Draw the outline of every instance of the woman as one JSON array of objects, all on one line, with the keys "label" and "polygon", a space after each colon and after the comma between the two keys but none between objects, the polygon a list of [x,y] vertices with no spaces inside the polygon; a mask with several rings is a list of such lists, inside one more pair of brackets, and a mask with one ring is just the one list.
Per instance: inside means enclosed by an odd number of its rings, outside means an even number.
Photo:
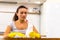
[{"label": "woman", "polygon": [[19,6],[17,9],[15,14],[13,18],[13,22],[9,25],[8,25],[6,30],[4,34],[4,37],[9,37],[7,35],[12,31],[16,32],[20,32],[26,34],[27,36],[27,32],[28,32],[32,30],[36,32],[38,32],[34,26],[35,25],[31,25],[33,24],[26,19],[28,11],[28,8],[24,6]]}]

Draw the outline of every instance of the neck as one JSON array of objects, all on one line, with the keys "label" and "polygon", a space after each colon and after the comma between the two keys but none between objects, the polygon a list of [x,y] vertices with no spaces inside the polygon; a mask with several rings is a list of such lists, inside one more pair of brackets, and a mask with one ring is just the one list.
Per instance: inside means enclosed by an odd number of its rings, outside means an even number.
[{"label": "neck", "polygon": [[19,19],[20,23],[24,23],[24,20],[20,20]]}]

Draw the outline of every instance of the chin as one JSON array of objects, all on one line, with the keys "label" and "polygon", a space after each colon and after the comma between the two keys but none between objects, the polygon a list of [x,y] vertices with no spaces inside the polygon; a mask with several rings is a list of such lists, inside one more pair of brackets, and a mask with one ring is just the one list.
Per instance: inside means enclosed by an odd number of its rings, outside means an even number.
[{"label": "chin", "polygon": [[24,20],[26,19],[22,19],[20,20]]},{"label": "chin", "polygon": [[21,20],[25,20],[27,18],[21,18]]}]

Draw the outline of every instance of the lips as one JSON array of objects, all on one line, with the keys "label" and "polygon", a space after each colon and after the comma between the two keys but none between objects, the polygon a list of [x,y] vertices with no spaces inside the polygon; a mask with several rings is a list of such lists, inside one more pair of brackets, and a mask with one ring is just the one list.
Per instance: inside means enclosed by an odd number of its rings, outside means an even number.
[{"label": "lips", "polygon": [[21,18],[25,18],[27,17],[23,17]]}]

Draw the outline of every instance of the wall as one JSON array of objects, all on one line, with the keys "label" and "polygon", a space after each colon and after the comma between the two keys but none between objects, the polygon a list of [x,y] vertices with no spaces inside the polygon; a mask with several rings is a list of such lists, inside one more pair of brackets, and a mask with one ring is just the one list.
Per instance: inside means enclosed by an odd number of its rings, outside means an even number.
[{"label": "wall", "polygon": [[[4,32],[7,26],[12,20],[14,13],[16,10],[18,6],[19,5],[9,4],[0,4],[0,32]],[[39,20],[40,16],[41,15],[35,14],[28,14],[27,19],[30,21],[32,21],[38,31],[40,32],[40,25],[39,27],[40,23],[39,25],[40,19]],[[32,6],[35,7],[39,7],[37,6]],[[31,5],[30,7],[32,7]],[[28,6],[29,8],[29,5]]]},{"label": "wall", "polygon": [[48,0],[43,4],[42,9],[42,14],[41,19],[42,17],[41,21],[42,19],[42,23],[41,26],[42,24],[41,29],[42,27],[41,32],[42,34],[46,34],[47,38],[60,38],[60,0]]}]

